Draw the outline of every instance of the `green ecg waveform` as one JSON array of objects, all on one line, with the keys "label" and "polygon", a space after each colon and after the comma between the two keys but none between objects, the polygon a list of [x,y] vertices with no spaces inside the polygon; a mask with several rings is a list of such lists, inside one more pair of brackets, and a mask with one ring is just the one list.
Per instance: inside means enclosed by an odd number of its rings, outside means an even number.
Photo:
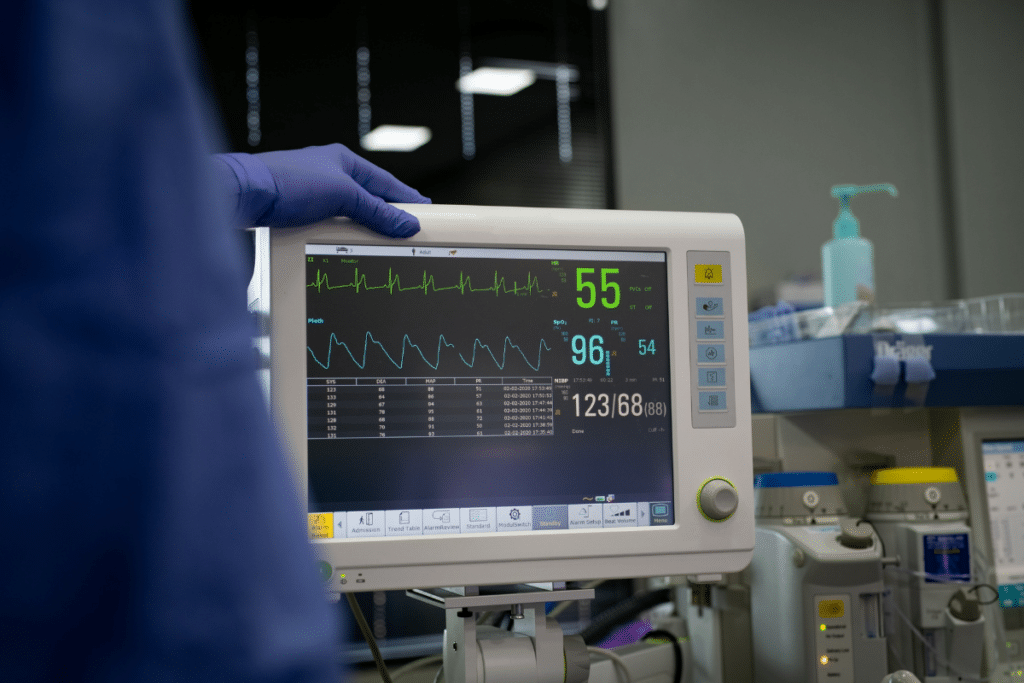
[{"label": "green ecg waveform", "polygon": [[359,269],[355,268],[351,282],[331,285],[327,274],[318,270],[315,279],[307,285],[321,293],[325,290],[353,289],[356,294],[364,291],[387,290],[390,295],[396,292],[422,291],[424,294],[458,290],[459,294],[492,292],[496,295],[503,294],[517,296],[528,296],[542,293],[538,278],[534,277],[528,272],[526,276],[526,283],[521,286],[515,280],[509,288],[505,277],[499,277],[498,271],[494,271],[493,282],[488,287],[474,287],[471,282],[471,278],[460,271],[458,284],[446,286],[437,286],[434,276],[424,271],[420,283],[402,286],[400,277],[389,268],[386,283],[370,285],[365,274],[359,274]]}]

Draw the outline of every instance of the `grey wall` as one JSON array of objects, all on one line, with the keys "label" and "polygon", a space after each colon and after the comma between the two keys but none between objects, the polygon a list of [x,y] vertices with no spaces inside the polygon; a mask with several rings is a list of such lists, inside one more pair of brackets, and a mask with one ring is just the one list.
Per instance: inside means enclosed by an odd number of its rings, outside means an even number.
[{"label": "grey wall", "polygon": [[[891,182],[900,189],[899,199],[873,194],[853,200],[865,236],[875,242],[878,300],[893,303],[1024,290],[1020,266],[998,281],[975,266],[995,249],[1024,253],[1024,234],[1009,208],[1019,192],[1005,193],[1005,185],[1021,186],[1021,85],[1022,3],[1009,2],[957,3],[939,7],[922,0],[827,3],[805,0],[770,3],[747,0],[612,0],[608,9],[614,146],[619,207],[631,209],[726,211],[738,214],[746,227],[750,290],[768,288],[789,275],[820,271],[820,245],[829,238],[837,204],[828,194],[831,184]],[[944,34],[951,74],[943,87],[936,68],[934,18],[947,14]],[[956,161],[943,174],[945,122],[937,103],[948,95]],[[944,179],[952,176],[959,199],[950,206],[944,199]],[[953,228],[982,223],[968,244]],[[989,146],[1001,150],[999,170],[983,168],[993,153]],[[981,106],[963,83],[986,93],[991,106]],[[983,178],[1015,176],[994,189]],[[1015,75],[1010,107],[1002,95]],[[992,47],[993,32],[999,35],[1000,51]]]},{"label": "grey wall", "polygon": [[1013,291],[1024,292],[1024,3],[1014,0],[957,1],[947,0],[943,4],[947,66],[952,157],[959,271],[964,296],[976,296]]}]

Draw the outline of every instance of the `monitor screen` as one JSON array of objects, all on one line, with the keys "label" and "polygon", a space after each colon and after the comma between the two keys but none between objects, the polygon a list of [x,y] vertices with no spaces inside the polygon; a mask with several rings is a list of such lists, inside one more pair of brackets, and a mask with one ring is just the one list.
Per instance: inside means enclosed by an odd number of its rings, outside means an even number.
[{"label": "monitor screen", "polygon": [[[313,511],[333,512],[334,537],[553,531],[559,529],[673,524],[672,439],[666,261],[665,252],[390,246],[309,243],[306,247],[307,383],[309,493]],[[404,472],[401,478],[381,477],[381,472]]]},{"label": "monitor screen", "polygon": [[1024,607],[1024,436],[1018,439],[982,440],[982,452],[991,541],[991,557],[999,592],[999,604],[1006,609]]},{"label": "monitor screen", "polygon": [[[293,230],[261,230],[258,241],[254,307],[269,313],[270,399],[309,514],[309,530],[331,590],[350,591],[736,571],[747,565],[753,545],[752,467],[743,234],[737,218],[725,215],[416,205],[422,231],[408,241],[383,238],[341,219]],[[735,511],[718,509],[722,501],[737,501]]]}]

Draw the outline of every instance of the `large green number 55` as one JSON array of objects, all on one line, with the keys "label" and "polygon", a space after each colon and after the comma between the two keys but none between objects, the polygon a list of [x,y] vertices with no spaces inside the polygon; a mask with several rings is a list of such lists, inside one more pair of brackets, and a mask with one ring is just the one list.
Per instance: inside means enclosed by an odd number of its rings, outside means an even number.
[{"label": "large green number 55", "polygon": [[580,307],[586,309],[591,308],[595,305],[597,297],[596,288],[594,282],[584,282],[584,275],[594,274],[595,268],[576,268],[577,292],[589,291],[590,295],[589,300],[585,300],[582,296],[577,297],[577,302]]},{"label": "large green number 55", "polygon": [[601,271],[601,285],[602,293],[612,289],[614,295],[610,302],[607,297],[602,297],[602,305],[606,308],[612,309],[617,307],[620,302],[620,288],[618,284],[607,280],[608,274],[618,274],[620,269],[614,268],[603,268]]},{"label": "large green number 55", "polygon": [[[597,288],[595,283],[583,280],[585,275],[592,275],[596,272],[594,268],[576,268],[577,291],[589,293],[589,297],[577,296],[577,303],[581,308],[588,309],[595,306],[597,299]],[[610,299],[606,296],[602,296],[601,303],[605,308],[614,309],[620,304],[621,289],[617,283],[608,280],[608,276],[619,272],[618,268],[602,268],[600,272],[601,290],[603,294],[611,291],[612,295]]]}]

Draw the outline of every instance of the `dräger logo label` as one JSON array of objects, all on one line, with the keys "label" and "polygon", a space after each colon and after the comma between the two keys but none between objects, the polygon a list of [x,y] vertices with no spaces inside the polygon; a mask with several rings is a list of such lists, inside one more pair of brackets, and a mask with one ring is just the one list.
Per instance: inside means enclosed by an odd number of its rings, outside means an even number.
[{"label": "dr\u00e4ger logo label", "polygon": [[875,341],[875,356],[890,357],[903,361],[913,358],[923,358],[929,362],[931,358],[933,346],[920,344],[914,345],[905,343],[903,340],[899,340],[892,344],[886,341]]}]

